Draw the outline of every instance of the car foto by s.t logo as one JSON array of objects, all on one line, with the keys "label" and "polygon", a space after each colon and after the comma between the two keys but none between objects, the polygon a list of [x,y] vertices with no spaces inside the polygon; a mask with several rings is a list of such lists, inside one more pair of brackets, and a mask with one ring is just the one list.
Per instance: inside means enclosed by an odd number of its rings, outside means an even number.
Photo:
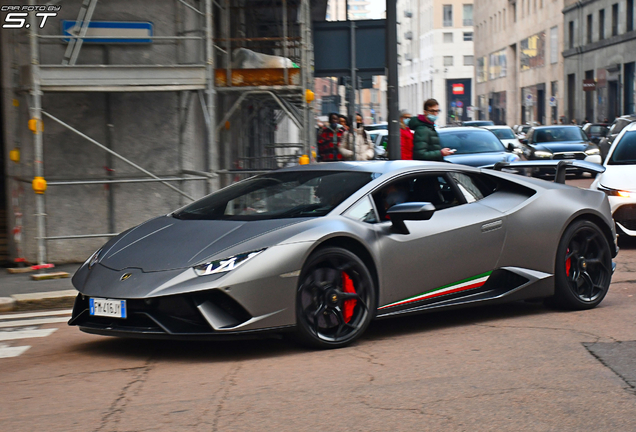
[{"label": "car foto by s.t logo", "polygon": [[40,29],[44,27],[49,17],[55,17],[61,8],[61,6],[57,5],[3,5],[0,9],[3,12],[7,12],[2,28],[5,29],[13,29],[28,28],[32,25],[26,21],[29,13],[35,13],[36,17],[41,18],[39,25]]}]

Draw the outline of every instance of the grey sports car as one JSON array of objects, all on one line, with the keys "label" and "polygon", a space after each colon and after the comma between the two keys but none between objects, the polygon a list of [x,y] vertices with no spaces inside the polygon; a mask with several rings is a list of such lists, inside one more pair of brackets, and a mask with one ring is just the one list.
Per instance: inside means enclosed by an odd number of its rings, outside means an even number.
[{"label": "grey sports car", "polygon": [[318,347],[342,347],[360,337],[372,319],[472,305],[544,298],[567,309],[595,308],[607,293],[614,267],[611,259],[617,255],[614,227],[606,194],[489,169],[480,169],[446,163],[407,161],[314,164],[278,170],[233,184],[172,213],[152,219],[113,238],[87,260],[72,278],[78,294],[70,323],[86,332],[114,336],[200,339],[227,338],[291,331],[303,342]]}]

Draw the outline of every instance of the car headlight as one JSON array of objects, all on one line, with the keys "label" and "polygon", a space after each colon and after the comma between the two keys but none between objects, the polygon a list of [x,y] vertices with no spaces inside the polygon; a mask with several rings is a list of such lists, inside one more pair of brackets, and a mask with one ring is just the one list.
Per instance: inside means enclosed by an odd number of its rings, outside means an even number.
[{"label": "car headlight", "polygon": [[636,192],[615,189],[606,187],[599,183],[598,190],[605,192],[607,195],[612,196],[616,196],[624,198],[629,198],[636,197]]},{"label": "car headlight", "polygon": [[85,265],[87,264],[89,270],[98,262],[101,257],[102,248],[101,248],[95,252],[86,260]]},{"label": "car headlight", "polygon": [[585,150],[585,154],[588,155],[596,155],[600,154],[600,150],[597,148],[591,148],[587,150]]},{"label": "car headlight", "polygon": [[552,157],[552,153],[551,152],[543,151],[535,151],[534,154],[535,157],[540,158],[548,158]]},{"label": "car headlight", "polygon": [[197,275],[201,276],[228,272],[238,267],[264,251],[265,249],[243,253],[224,259],[212,261],[211,262],[198,265],[193,268]]}]

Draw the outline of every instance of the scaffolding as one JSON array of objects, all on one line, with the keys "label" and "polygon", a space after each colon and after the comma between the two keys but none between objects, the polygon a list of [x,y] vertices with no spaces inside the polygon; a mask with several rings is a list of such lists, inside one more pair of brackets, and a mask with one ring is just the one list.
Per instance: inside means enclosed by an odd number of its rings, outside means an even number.
[{"label": "scaffolding", "polygon": [[[300,153],[309,154],[315,140],[309,106],[305,101],[306,90],[312,87],[311,7],[308,0],[239,0],[174,0],[177,34],[160,36],[152,34],[142,37],[153,42],[176,44],[177,60],[169,64],[77,64],[84,43],[99,43],[100,37],[117,42],[117,36],[97,36],[90,33],[91,23],[99,18],[98,0],[83,0],[73,27],[60,35],[39,33],[35,15],[30,13],[29,42],[30,64],[20,66],[17,92],[26,96],[33,135],[33,173],[35,178],[44,177],[43,133],[42,120],[46,118],[76,134],[89,143],[140,172],[140,178],[119,178],[110,173],[104,178],[57,178],[47,184],[53,187],[98,184],[160,183],[179,195],[182,201],[198,198],[182,190],[187,182],[206,182],[206,194],[247,175],[295,163]],[[122,92],[178,92],[179,150],[177,175],[158,175],[113,150],[108,142],[104,144],[81,131],[81,127],[63,119],[43,106],[42,97],[47,92],[75,93],[100,92],[107,94]],[[184,170],[181,153],[184,130],[193,101],[197,102],[205,124],[205,167],[201,170]],[[35,194],[37,238],[37,262],[43,265],[47,260],[47,242],[52,241],[116,236],[111,192],[109,200],[109,233],[71,233],[67,235],[47,236],[45,194]],[[291,60],[293,67],[258,69],[237,69],[234,56],[238,49],[246,49]],[[61,64],[42,64],[41,45],[67,43]],[[298,131],[298,139],[294,141],[276,142],[275,131],[285,123]],[[195,16],[196,28],[185,26],[185,15]],[[31,179],[14,177],[18,181],[31,183]],[[112,123],[107,109],[106,123]]]}]

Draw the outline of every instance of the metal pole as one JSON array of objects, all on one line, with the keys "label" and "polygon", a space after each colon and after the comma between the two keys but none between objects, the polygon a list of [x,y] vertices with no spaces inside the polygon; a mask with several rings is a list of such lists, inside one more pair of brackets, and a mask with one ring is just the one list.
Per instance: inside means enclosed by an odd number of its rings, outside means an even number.
[{"label": "metal pole", "polygon": [[387,18],[386,22],[387,28],[386,36],[387,66],[388,77],[387,94],[388,116],[389,136],[389,157],[392,161],[401,159],[400,133],[399,124],[398,74],[397,43],[397,0],[386,0],[386,14]]},{"label": "metal pole", "polygon": [[348,116],[351,122],[348,140],[352,139],[353,141],[352,149],[353,153],[353,160],[356,160],[356,132],[355,128],[356,104],[356,58],[355,27],[353,20],[349,20],[348,1],[346,3],[346,16],[349,21],[350,27],[350,84],[348,112]]},{"label": "metal pole", "polygon": [[307,27],[309,23],[307,22],[308,16],[308,0],[301,0],[300,10],[301,21],[300,19],[301,42],[301,68],[302,102],[303,112],[302,127],[300,131],[301,140],[304,144],[304,154],[311,156],[311,151],[308,130],[308,119],[309,115],[308,110],[308,105],[305,99],[306,91],[308,88],[307,84],[309,79],[308,74],[309,67],[308,63],[307,42]]},{"label": "metal pole", "polygon": [[[208,135],[209,151],[208,158],[210,170],[214,174],[218,169],[218,152],[216,138],[216,134],[213,126],[216,118],[215,105],[216,92],[214,88],[214,69],[215,65],[214,58],[214,52],[213,9],[212,0],[205,0],[205,15],[206,37],[206,75],[207,81],[206,85],[207,105],[207,110],[210,122],[207,131]],[[218,189],[219,179],[216,177],[211,180],[211,185],[213,190]]]},{"label": "metal pole", "polygon": [[289,85],[288,78],[288,70],[287,66],[288,50],[288,28],[287,5],[287,1],[283,0],[282,2],[283,12],[282,10],[283,28],[283,46],[284,68],[284,81],[285,85]]},{"label": "metal pole", "polygon": [[[36,177],[44,177],[43,162],[43,152],[42,121],[41,99],[42,93],[40,87],[39,48],[37,34],[38,24],[36,14],[30,13],[30,28],[29,32],[30,40],[31,60],[32,76],[33,84],[31,90],[33,101],[31,108],[31,117],[35,119],[34,144],[34,173]],[[37,253],[38,264],[44,264],[46,260],[46,247],[44,237],[46,236],[45,225],[45,203],[44,194],[36,194],[35,198],[36,204],[36,209],[38,254]],[[29,0],[31,6],[35,6],[35,0]]]},{"label": "metal pole", "polygon": [[178,193],[193,201],[196,200],[195,199],[177,188],[167,183],[155,175],[138,165],[122,156],[100,143],[76,129],[59,119],[46,112],[42,111],[42,115],[43,114],[48,117],[82,137],[101,148],[107,152],[118,158],[144,173],[153,178],[159,180],[164,184]]}]

